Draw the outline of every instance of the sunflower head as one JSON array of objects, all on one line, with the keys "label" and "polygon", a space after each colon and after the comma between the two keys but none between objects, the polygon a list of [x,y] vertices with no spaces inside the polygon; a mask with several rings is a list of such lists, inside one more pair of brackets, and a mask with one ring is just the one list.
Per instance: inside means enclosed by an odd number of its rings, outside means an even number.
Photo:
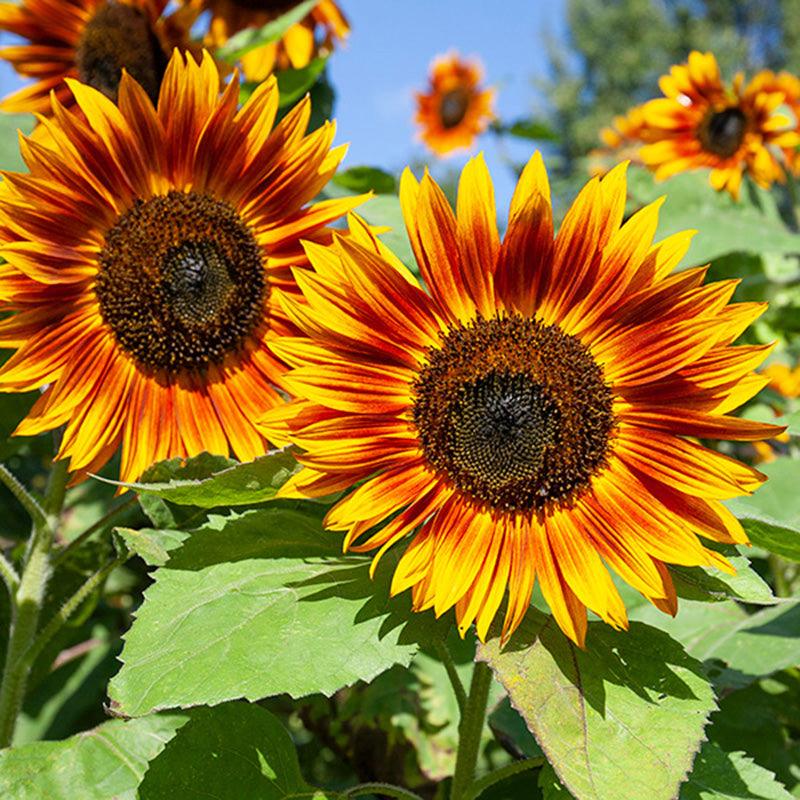
[{"label": "sunflower head", "polygon": [[20,5],[0,4],[0,28],[22,37],[25,43],[0,49],[0,57],[8,61],[21,75],[33,78],[34,82],[6,98],[2,103],[2,111],[51,114],[50,92],[54,91],[62,104],[72,103],[72,96],[64,80],[74,77],[116,101],[123,68],[139,83],[152,101],[156,101],[168,61],[168,55],[173,47],[188,49],[189,21],[179,13],[165,19],[162,14],[167,0],[25,0]]},{"label": "sunflower head", "polygon": [[613,570],[665,612],[676,613],[676,597],[667,564],[710,565],[731,571],[728,561],[702,542],[743,543],[747,536],[720,500],[754,491],[764,479],[757,471],[695,441],[722,439],[760,440],[782,429],[729,416],[728,412],[762,389],[766,379],[752,374],[769,348],[732,345],[741,332],[764,309],[758,304],[729,304],[736,282],[703,285],[705,268],[672,273],[690,244],[690,232],[653,243],[660,202],[644,208],[623,223],[626,194],[625,165],[586,185],[555,235],[546,172],[537,153],[524,170],[512,201],[505,239],[498,236],[492,182],[481,157],[470,161],[461,175],[456,214],[428,174],[419,182],[407,170],[401,182],[401,203],[420,274],[419,280],[354,217],[349,239],[335,234],[332,247],[306,247],[314,271],[295,272],[304,299],[281,294],[282,306],[304,335],[272,342],[273,351],[292,367],[285,380],[297,399],[266,414],[260,426],[274,441],[298,445],[304,469],[281,490],[285,496],[318,496],[349,489],[327,514],[326,525],[345,532],[345,548],[376,552],[373,566],[390,547],[405,547],[394,573],[392,593],[411,589],[414,607],[442,614],[454,607],[461,634],[474,622],[482,639],[505,599],[504,638],[520,625],[536,580],[562,629],[582,645],[588,607],[616,628],[628,625],[624,606],[608,570]]},{"label": "sunflower head", "polygon": [[[276,69],[300,69],[306,66],[316,57],[329,54],[336,43],[346,39],[350,30],[348,22],[335,0],[321,0],[304,19],[290,27],[280,40],[255,48],[242,57],[242,72],[248,81],[262,81]],[[299,4],[299,0],[205,0],[200,4],[212,14],[206,41],[209,46],[220,47],[234,34],[246,28],[260,27],[286,13]],[[197,0],[182,0],[185,6],[197,6]]]},{"label": "sunflower head", "polygon": [[121,479],[134,480],[153,461],[207,451],[248,460],[266,451],[267,439],[254,427],[253,419],[278,402],[284,366],[268,349],[267,340],[297,331],[274,298],[274,289],[297,292],[290,268],[307,264],[300,240],[330,242],[329,224],[362,199],[347,199],[309,205],[336,169],[345,149],[330,149],[335,128],[329,122],[306,136],[311,107],[305,99],[272,130],[279,102],[274,78],[261,85],[242,108],[238,108],[238,81],[234,78],[220,95],[220,74],[208,53],[200,64],[176,51],[166,70],[157,106],[152,104],[145,89],[124,72],[117,107],[100,91],[70,80],[74,109],[53,98],[53,119],[44,121],[47,136],[23,140],[22,151],[29,172],[6,174],[0,190],[0,297],[7,315],[0,325],[0,345],[17,350],[0,371],[0,389],[19,392],[49,385],[16,433],[29,435],[66,425],[59,454],[78,475],[99,469],[122,445]]},{"label": "sunflower head", "polygon": [[419,136],[433,152],[440,156],[445,156],[456,150],[471,148],[478,135],[485,131],[493,116],[494,90],[481,88],[483,70],[479,63],[462,59],[455,52],[436,58],[431,66],[427,92],[416,94],[417,108],[415,120],[419,128]]},{"label": "sunflower head", "polygon": [[743,173],[749,174],[759,185],[766,187],[785,178],[782,163],[776,155],[781,150],[793,150],[800,142],[796,121],[783,112],[787,94],[777,85],[770,85],[759,75],[747,85],[742,75],[737,75],[730,86],[723,83],[714,54],[693,51],[685,64],[673,66],[669,74],[661,77],[659,84],[664,96],[647,102],[642,108],[644,127],[640,138],[647,143],[641,150],[641,158],[655,171],[658,180],[689,169],[710,168],[710,183],[718,190],[725,189],[738,198]]}]

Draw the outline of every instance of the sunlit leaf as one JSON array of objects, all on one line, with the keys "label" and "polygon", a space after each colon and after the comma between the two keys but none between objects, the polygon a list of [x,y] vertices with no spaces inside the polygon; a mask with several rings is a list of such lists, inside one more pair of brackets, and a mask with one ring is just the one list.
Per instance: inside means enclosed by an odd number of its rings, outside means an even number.
[{"label": "sunlit leaf", "polygon": [[714,694],[703,673],[702,665],[684,651],[680,644],[661,631],[639,623],[632,623],[629,631],[618,632],[603,623],[590,623],[585,652],[572,644],[550,618],[531,609],[525,622],[504,649],[496,638],[479,648],[479,658],[487,661],[505,687],[515,708],[520,712],[563,783],[578,800],[672,800],[702,743],[707,717],[715,707]]},{"label": "sunlit leaf", "polygon": [[355,194],[365,193],[371,190],[377,194],[391,194],[397,191],[397,183],[394,176],[376,167],[364,166],[356,166],[336,174],[332,180],[335,184]]},{"label": "sunlit leaf", "polygon": [[161,708],[219,703],[243,697],[252,700],[284,693],[297,697],[317,692],[328,694],[359,679],[368,680],[396,663],[407,664],[416,651],[420,637],[431,635],[431,616],[410,613],[407,598],[387,599],[392,565],[388,557],[372,582],[367,560],[355,556],[340,557],[341,537],[322,530],[319,515],[271,507],[225,518],[212,516],[207,526],[193,533],[156,574],[131,629],[126,633],[120,673],[111,681],[109,694],[122,712],[136,717]]},{"label": "sunlit leaf", "polygon": [[0,751],[0,797],[16,800],[100,800],[136,800],[138,787],[151,761],[162,751],[166,743],[187,720],[185,715],[164,715],[129,721],[113,720],[59,742],[36,742]]}]

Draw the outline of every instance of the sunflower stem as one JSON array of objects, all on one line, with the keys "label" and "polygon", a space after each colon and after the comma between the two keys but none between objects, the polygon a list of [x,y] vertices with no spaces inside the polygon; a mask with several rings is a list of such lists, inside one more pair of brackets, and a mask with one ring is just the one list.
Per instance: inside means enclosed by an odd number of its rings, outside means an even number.
[{"label": "sunflower stem", "polygon": [[540,756],[512,762],[474,782],[467,793],[465,800],[474,800],[480,796],[485,790],[508,778],[520,773],[542,767],[545,763],[545,758]]},{"label": "sunflower stem", "polygon": [[0,551],[0,573],[8,591],[9,597],[13,605],[15,601],[16,592],[19,585],[19,576],[11,563]]},{"label": "sunflower stem", "polygon": [[463,716],[467,701],[467,697],[465,689],[456,669],[455,663],[449,650],[444,642],[437,640],[434,646],[439,657],[442,663],[445,668],[456,697],[459,709],[459,713]]},{"label": "sunflower stem", "polygon": [[65,462],[53,462],[42,507],[36,506],[42,513],[31,514],[34,521],[23,570],[16,592],[12,600],[12,614],[6,658],[0,690],[0,748],[9,747],[12,741],[18,716],[24,700],[30,670],[27,655],[34,640],[49,578],[52,572],[51,551],[66,489],[67,469]]},{"label": "sunflower stem", "polygon": [[474,668],[468,698],[459,724],[459,742],[450,800],[467,800],[473,783],[485,718],[492,675],[490,668],[485,662],[476,661]]}]

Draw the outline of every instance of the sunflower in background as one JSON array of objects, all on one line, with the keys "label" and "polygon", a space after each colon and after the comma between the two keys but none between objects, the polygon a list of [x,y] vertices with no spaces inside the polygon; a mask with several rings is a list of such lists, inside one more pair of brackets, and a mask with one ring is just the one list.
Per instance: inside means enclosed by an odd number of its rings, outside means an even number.
[{"label": "sunflower in background", "polygon": [[[750,83],[754,90],[764,93],[779,93],[783,95],[782,113],[791,113],[793,120],[793,126],[796,130],[800,130],[800,80],[797,76],[785,71],[778,73],[768,70],[761,70]],[[783,147],[783,155],[789,170],[795,175],[800,174],[800,156],[798,156],[798,141],[790,141],[788,145]]]},{"label": "sunflower in background", "polygon": [[480,63],[475,60],[463,60],[455,52],[436,58],[431,65],[428,91],[416,94],[417,109],[415,121],[419,127],[419,137],[436,155],[445,156],[457,150],[472,148],[477,136],[484,132],[493,118],[494,90],[481,88],[483,73]]},{"label": "sunflower in background", "polygon": [[[300,69],[308,65],[315,57],[327,55],[333,48],[335,43],[346,39],[350,30],[348,22],[335,0],[321,0],[303,20],[291,26],[279,41],[258,47],[244,55],[241,60],[242,71],[247,81],[262,81],[275,70],[291,68]],[[262,26],[290,11],[300,3],[289,0],[190,0],[190,4],[199,9],[208,9],[211,15],[206,42],[210,47],[220,47],[232,36],[243,29]]]},{"label": "sunflower in background", "polygon": [[0,109],[9,112],[51,113],[50,92],[54,91],[61,104],[71,104],[73,97],[65,82],[66,78],[75,78],[115,100],[123,68],[139,83],[152,101],[156,100],[172,48],[187,49],[192,16],[179,11],[169,17],[162,16],[167,0],[25,0],[20,4],[0,3],[0,29],[24,38],[27,42],[3,48],[0,57],[10,63],[20,75],[33,78],[34,82],[15,92],[0,103]]},{"label": "sunflower in background", "polygon": [[779,157],[781,150],[792,149],[800,143],[796,120],[784,113],[785,93],[775,86],[766,86],[758,76],[747,85],[742,74],[737,74],[730,86],[723,84],[714,54],[693,51],[685,64],[673,66],[669,74],[661,77],[658,83],[665,97],[648,101],[642,107],[644,127],[640,137],[645,143],[640,152],[643,162],[656,172],[656,179],[664,179],[680,172],[701,168],[710,168],[710,183],[717,190],[727,190],[734,198],[738,198],[743,174],[747,172],[758,185],[767,188],[774,182],[786,179]]},{"label": "sunflower in background", "polygon": [[691,233],[679,233],[653,244],[660,201],[643,208],[624,223],[626,184],[624,165],[587,184],[566,215],[555,239],[548,179],[538,153],[525,168],[513,197],[505,239],[500,241],[491,179],[481,157],[470,161],[461,175],[455,215],[438,185],[426,174],[420,183],[407,170],[401,181],[401,205],[424,285],[355,218],[350,239],[335,235],[333,247],[306,246],[313,269],[294,272],[305,300],[282,293],[281,305],[305,336],[272,342],[273,351],[293,368],[284,379],[297,399],[266,414],[260,427],[273,441],[298,445],[303,469],[280,490],[283,497],[313,497],[351,489],[327,514],[326,526],[345,531],[345,548],[377,552],[372,568],[390,547],[408,542],[394,572],[392,594],[411,589],[414,609],[443,613],[454,607],[461,634],[475,621],[482,640],[509,590],[502,635],[506,639],[523,620],[536,579],[560,627],[578,644],[584,643],[588,607],[616,628],[627,627],[626,609],[608,572],[610,567],[660,609],[674,615],[678,604],[667,564],[715,566],[730,572],[727,560],[697,537],[728,544],[748,541],[739,523],[720,501],[756,490],[765,477],[754,469],[695,442],[693,438],[754,441],[774,436],[781,428],[728,415],[765,386],[766,378],[752,374],[770,348],[731,345],[766,306],[755,303],[730,304],[736,281],[703,284],[705,268],[673,272],[690,244]]},{"label": "sunflower in background", "polygon": [[53,120],[44,119],[50,144],[24,139],[21,152],[30,172],[5,174],[0,190],[0,296],[6,317],[0,323],[0,346],[17,350],[0,370],[0,390],[21,392],[48,386],[15,433],[29,436],[65,425],[58,458],[67,458],[77,475],[99,470],[121,445],[121,480],[134,480],[154,461],[206,451],[248,460],[264,453],[269,445],[252,421],[282,399],[274,387],[282,385],[283,364],[270,352],[266,341],[295,331],[275,299],[274,288],[297,292],[289,266],[307,263],[299,240],[326,243],[332,238],[328,225],[364,198],[346,198],[309,205],[336,170],[346,148],[331,148],[335,125],[328,123],[306,136],[311,104],[306,97],[273,128],[279,101],[275,78],[267,79],[239,109],[238,80],[232,80],[220,97],[220,74],[208,53],[199,63],[176,52],[168,64],[156,109],[140,85],[124,73],[117,106],[96,90],[72,80],[67,83],[77,107],[72,111],[53,98]]},{"label": "sunflower in background", "polygon": [[[761,370],[761,374],[769,380],[768,387],[781,396],[783,402],[773,405],[773,411],[777,419],[792,411],[791,403],[800,397],[800,362],[793,368],[784,363],[774,362]],[[775,460],[781,449],[781,445],[786,445],[790,440],[790,436],[786,431],[776,436],[771,441],[753,442],[757,463],[767,463]]]},{"label": "sunflower in background", "polygon": [[589,155],[589,170],[591,175],[602,175],[608,170],[610,161],[615,164],[624,159],[637,160],[642,137],[646,135],[645,130],[644,118],[641,106],[631,108],[626,114],[616,116],[610,126],[603,128],[599,134],[604,146],[591,151]]}]

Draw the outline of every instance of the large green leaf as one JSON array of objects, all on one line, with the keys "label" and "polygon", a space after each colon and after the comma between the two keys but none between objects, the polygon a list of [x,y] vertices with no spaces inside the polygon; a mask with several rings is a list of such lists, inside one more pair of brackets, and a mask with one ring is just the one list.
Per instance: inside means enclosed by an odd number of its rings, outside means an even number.
[{"label": "large green leaf", "polygon": [[355,194],[365,193],[371,190],[377,194],[391,194],[397,192],[397,183],[394,176],[376,167],[364,166],[357,166],[338,172],[332,179],[333,183]]},{"label": "large green leaf", "polygon": [[151,761],[158,755],[188,717],[178,715],[164,715],[129,721],[113,720],[60,742],[37,742],[0,751],[0,797],[16,800],[120,800],[136,800],[138,787]]},{"label": "large green leaf", "polygon": [[578,649],[565,637],[551,618],[533,610],[504,650],[496,638],[480,648],[478,657],[488,662],[508,692],[512,703],[524,718],[562,782],[578,800],[673,800],[703,740],[706,720],[715,707],[714,694],[703,673],[702,665],[684,652],[680,644],[661,631],[634,621],[628,632],[618,632],[603,623],[589,623],[586,651]]},{"label": "large green leaf", "polygon": [[755,763],[741,752],[727,753],[714,744],[706,743],[698,755],[688,782],[683,787],[678,800],[792,800],[792,795],[780,784],[772,773]]},{"label": "large green leaf", "polygon": [[698,231],[683,264],[688,265],[702,264],[726,254],[737,252],[758,253],[767,250],[778,253],[800,253],[800,235],[789,230],[783,222],[769,193],[753,189],[751,193],[744,191],[742,200],[737,203],[727,193],[714,191],[708,183],[708,171],[681,174],[660,183],[655,182],[650,172],[643,168],[631,167],[629,171],[629,191],[631,198],[637,206],[646,203],[666,194],[667,200],[661,210],[658,237],[662,238],[676,232],[691,229]]},{"label": "large green leaf", "polygon": [[295,749],[288,734],[276,717],[260,706],[241,703],[231,703],[213,709],[201,708],[190,712],[190,719],[152,763],[139,790],[138,800],[175,800],[179,798],[212,798],[219,800],[281,800],[306,798],[324,800],[325,795],[309,786],[302,777]]},{"label": "large green leaf", "polygon": [[753,543],[791,560],[800,561],[800,479],[800,460],[785,457],[759,466],[769,479],[754,495],[731,499],[726,505],[743,523]]},{"label": "large green leaf", "polygon": [[686,601],[681,603],[676,618],[671,618],[650,607],[640,606],[630,616],[657,626],[682,642],[690,654],[712,666],[716,662],[722,662],[727,669],[713,671],[714,682],[723,686],[744,686],[756,679],[800,662],[800,601],[784,601],[749,615],[741,606],[731,602],[712,604]]},{"label": "large green leaf", "polygon": [[244,55],[256,48],[277,41],[285,34],[288,29],[302,20],[310,13],[320,0],[304,0],[286,13],[259,28],[246,28],[233,36],[215,52],[215,56],[230,63],[235,63]]},{"label": "large green leaf", "polygon": [[417,649],[419,638],[431,634],[432,616],[410,613],[407,598],[388,599],[392,558],[387,558],[373,583],[369,576],[369,562],[361,557],[340,557],[341,537],[324,531],[316,514],[271,507],[225,518],[214,517],[172,554],[167,566],[157,570],[133,625],[125,637],[122,671],[111,681],[109,694],[122,712],[136,717],[161,708],[219,703],[242,697],[253,700],[286,692],[295,697],[317,692],[329,694],[360,679],[369,680],[395,663],[408,664]]},{"label": "large green leaf", "polygon": [[149,494],[180,505],[188,505],[207,509],[222,506],[248,505],[272,499],[281,486],[300,467],[292,454],[284,451],[277,452],[260,457],[251,462],[229,466],[208,476],[199,479],[182,477],[169,479],[163,482],[151,480],[143,482],[120,484],[141,494]]}]

